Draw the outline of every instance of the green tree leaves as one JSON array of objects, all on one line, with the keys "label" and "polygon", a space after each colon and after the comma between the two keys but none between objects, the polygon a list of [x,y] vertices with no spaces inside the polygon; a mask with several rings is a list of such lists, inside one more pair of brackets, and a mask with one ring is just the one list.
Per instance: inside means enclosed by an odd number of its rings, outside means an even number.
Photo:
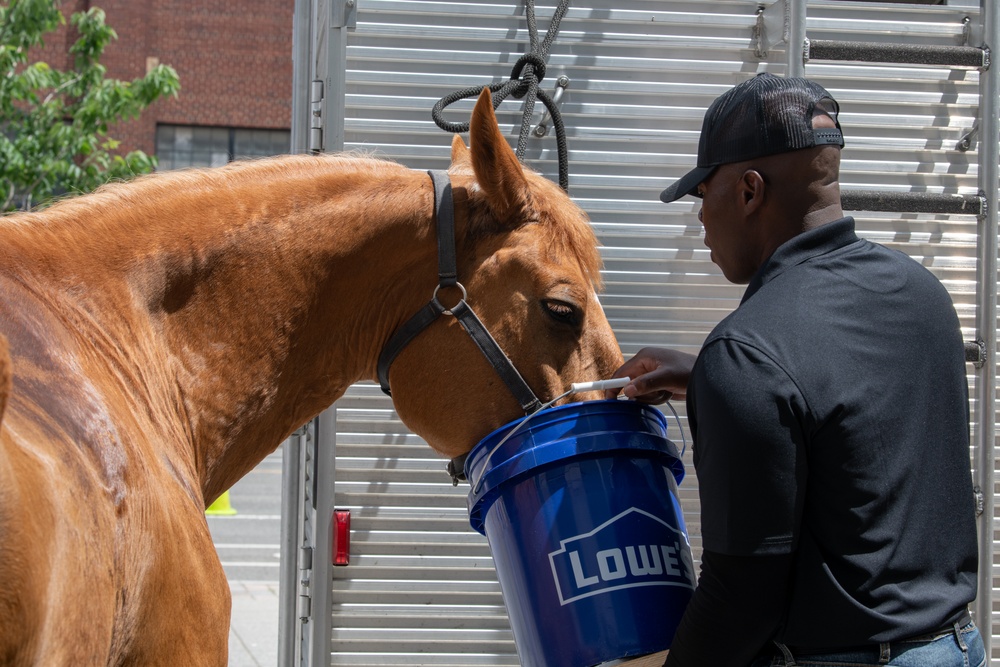
[{"label": "green tree leaves", "polygon": [[70,48],[74,63],[72,70],[60,71],[43,62],[29,62],[29,49],[42,45],[45,36],[66,23],[56,0],[0,0],[0,212],[42,204],[61,192],[80,193],[89,191],[110,180],[127,178],[153,170],[156,159],[138,150],[123,156],[115,152],[120,143],[108,135],[108,124],[135,118],[157,98],[176,95],[180,87],[177,74],[170,66],[158,65],[145,76],[130,82],[106,78],[106,68],[99,62],[106,47],[118,35],[106,24],[104,12],[97,7],[72,15],[70,22],[79,37]]}]

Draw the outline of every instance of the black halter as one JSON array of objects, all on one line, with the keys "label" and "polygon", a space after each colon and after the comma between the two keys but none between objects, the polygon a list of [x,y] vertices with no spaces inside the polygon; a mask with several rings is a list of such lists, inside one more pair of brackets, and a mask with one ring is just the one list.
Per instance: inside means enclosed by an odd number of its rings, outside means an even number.
[{"label": "black halter", "polygon": [[[391,396],[389,384],[389,369],[396,357],[413,339],[442,315],[453,315],[476,344],[519,403],[526,414],[531,414],[541,408],[541,403],[534,393],[465,300],[467,296],[466,290],[457,279],[457,268],[452,190],[449,177],[445,171],[428,171],[433,183],[435,194],[435,214],[438,243],[439,282],[433,293],[431,300],[400,327],[387,342],[380,355],[377,367],[378,378],[382,391]],[[439,289],[453,287],[460,289],[462,297],[455,306],[446,309],[438,300]],[[448,470],[455,485],[464,478],[464,462],[467,455],[463,455],[449,461]]]}]

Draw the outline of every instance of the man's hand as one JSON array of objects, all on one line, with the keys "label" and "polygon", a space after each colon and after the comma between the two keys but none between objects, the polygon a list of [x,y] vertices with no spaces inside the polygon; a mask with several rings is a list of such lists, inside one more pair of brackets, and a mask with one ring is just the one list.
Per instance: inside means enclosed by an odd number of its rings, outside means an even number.
[{"label": "man's hand", "polygon": [[[642,402],[652,404],[662,403],[672,398],[685,398],[686,391],[692,368],[697,356],[670,349],[649,347],[641,350],[617,370],[612,377],[631,377],[632,381],[620,391],[627,397]],[[612,399],[617,396],[620,390],[606,390],[605,398]]]}]

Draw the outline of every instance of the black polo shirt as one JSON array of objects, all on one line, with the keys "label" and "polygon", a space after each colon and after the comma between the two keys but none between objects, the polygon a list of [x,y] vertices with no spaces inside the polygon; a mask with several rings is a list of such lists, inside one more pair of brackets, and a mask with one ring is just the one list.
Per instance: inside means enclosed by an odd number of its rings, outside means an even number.
[{"label": "black polo shirt", "polygon": [[970,467],[968,393],[962,336],[952,300],[940,282],[920,264],[903,254],[856,237],[853,218],[844,218],[798,236],[781,246],[751,280],[740,306],[709,335],[695,364],[687,396],[701,506],[704,550],[729,556],[791,555],[785,619],[775,627],[772,637],[792,646],[848,646],[906,638],[951,621],[976,597],[977,543]]}]

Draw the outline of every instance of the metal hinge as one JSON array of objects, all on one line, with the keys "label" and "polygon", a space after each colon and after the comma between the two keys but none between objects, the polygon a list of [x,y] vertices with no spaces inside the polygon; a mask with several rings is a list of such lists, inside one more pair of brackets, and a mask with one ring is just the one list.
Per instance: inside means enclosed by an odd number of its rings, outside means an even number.
[{"label": "metal hinge", "polygon": [[323,114],[322,116],[324,93],[324,81],[316,79],[312,81],[311,85],[310,98],[311,109],[310,118],[310,126],[308,148],[310,152],[317,153],[322,151],[323,145]]},{"label": "metal hinge", "polygon": [[308,595],[300,594],[298,601],[298,608],[297,610],[299,619],[303,621],[308,621],[311,617],[311,599]]},{"label": "metal hinge", "polygon": [[309,620],[311,616],[311,594],[310,590],[313,561],[313,548],[308,546],[301,546],[299,552],[299,560],[298,564],[300,577],[300,583],[297,612],[300,619],[304,621]]}]

